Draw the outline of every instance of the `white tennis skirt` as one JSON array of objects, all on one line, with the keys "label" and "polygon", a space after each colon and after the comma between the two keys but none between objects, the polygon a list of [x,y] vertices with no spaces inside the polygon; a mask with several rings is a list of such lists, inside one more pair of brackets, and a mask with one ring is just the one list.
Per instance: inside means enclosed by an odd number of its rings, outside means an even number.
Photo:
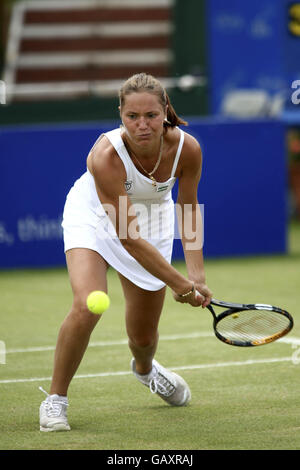
[{"label": "white tennis skirt", "polygon": [[[64,236],[64,252],[74,248],[86,248],[98,252],[107,262],[111,267],[138,286],[146,290],[155,291],[165,286],[163,282],[144,269],[126,250],[121,243],[109,218],[101,205],[95,187],[92,175],[88,172],[78,179],[68,194],[64,208],[62,225]],[[153,211],[150,219],[151,202],[147,201],[145,206],[149,209],[137,215],[141,234],[145,239],[155,247],[169,263],[171,262],[174,233],[174,202],[170,200],[159,206],[159,221],[164,220],[164,227],[163,232],[153,229]],[[145,233],[150,233],[150,237],[145,236]],[[157,200],[155,205],[157,209]]]}]

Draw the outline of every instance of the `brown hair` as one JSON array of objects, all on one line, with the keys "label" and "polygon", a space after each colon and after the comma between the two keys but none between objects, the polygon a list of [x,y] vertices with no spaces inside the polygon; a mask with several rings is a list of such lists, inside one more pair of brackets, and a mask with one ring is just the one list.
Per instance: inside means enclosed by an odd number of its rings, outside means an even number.
[{"label": "brown hair", "polygon": [[168,127],[174,127],[180,125],[187,125],[188,123],[179,117],[177,116],[176,112],[171,103],[168,95],[166,91],[160,82],[160,81],[155,78],[151,75],[144,73],[140,73],[134,75],[125,81],[119,92],[120,107],[124,104],[126,96],[132,93],[145,92],[154,94],[158,97],[161,104],[164,108],[168,105],[167,114],[167,120],[164,121],[164,126],[167,130]]}]

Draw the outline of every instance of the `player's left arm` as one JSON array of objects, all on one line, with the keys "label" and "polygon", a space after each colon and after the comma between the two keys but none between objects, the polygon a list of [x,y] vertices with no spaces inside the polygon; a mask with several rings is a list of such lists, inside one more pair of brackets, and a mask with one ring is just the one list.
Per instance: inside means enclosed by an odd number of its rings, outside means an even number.
[{"label": "player's left arm", "polygon": [[183,247],[186,265],[189,279],[195,282],[195,288],[206,298],[201,306],[206,307],[210,302],[212,294],[206,284],[203,256],[203,222],[198,199],[198,185],[200,181],[202,169],[202,155],[201,148],[197,140],[188,134],[185,134],[185,140],[181,156],[181,165],[179,178],[178,195],[176,207],[179,230]]}]

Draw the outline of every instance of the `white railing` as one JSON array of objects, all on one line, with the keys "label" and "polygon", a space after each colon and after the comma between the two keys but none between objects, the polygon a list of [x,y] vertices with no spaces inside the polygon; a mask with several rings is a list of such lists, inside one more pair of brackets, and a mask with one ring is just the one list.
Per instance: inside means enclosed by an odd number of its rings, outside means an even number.
[{"label": "white railing", "polygon": [[[43,98],[52,99],[66,99],[80,96],[84,97],[91,96],[102,97],[106,98],[111,97],[116,97],[120,88],[124,80],[103,80],[101,81],[87,81],[69,82],[51,83],[29,84],[19,84],[12,87],[6,85],[6,99],[8,103],[13,98],[19,100],[39,100]],[[206,77],[196,77],[188,75],[177,78],[158,78],[163,85],[168,91],[176,88],[184,92],[192,89],[196,87],[203,87],[206,83]]]}]

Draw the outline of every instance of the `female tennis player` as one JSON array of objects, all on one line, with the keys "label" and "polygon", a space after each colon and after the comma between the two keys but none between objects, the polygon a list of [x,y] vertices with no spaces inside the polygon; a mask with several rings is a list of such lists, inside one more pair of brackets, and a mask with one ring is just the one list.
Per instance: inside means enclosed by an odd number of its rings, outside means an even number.
[{"label": "female tennis player", "polygon": [[[64,239],[67,265],[74,298],[71,310],[61,326],[57,342],[50,393],[40,406],[40,430],[45,431],[70,430],[66,411],[68,404],[67,394],[70,383],[81,361],[93,330],[100,317],[89,312],[86,305],[88,293],[95,290],[107,291],[106,271],[110,265],[118,272],[123,290],[126,304],[126,327],[132,356],[131,368],[138,380],[172,406],[185,406],[191,398],[190,388],[181,377],[167,370],[154,359],[158,341],[158,325],[164,301],[166,285],[172,290],[175,300],[196,307],[206,307],[210,302],[212,294],[206,284],[202,251],[202,229],[199,205],[197,199],[197,189],[201,174],[202,158],[200,145],[193,137],[178,127],[187,123],[178,117],[165,90],[157,79],[149,75],[142,73],[129,78],[119,91],[122,126],[99,137],[87,157],[87,171],[77,180],[67,196],[63,219]],[[185,256],[188,277],[184,276],[171,265],[171,259],[174,231],[174,204],[170,190],[178,178],[178,198],[177,203],[179,228]]]}]

